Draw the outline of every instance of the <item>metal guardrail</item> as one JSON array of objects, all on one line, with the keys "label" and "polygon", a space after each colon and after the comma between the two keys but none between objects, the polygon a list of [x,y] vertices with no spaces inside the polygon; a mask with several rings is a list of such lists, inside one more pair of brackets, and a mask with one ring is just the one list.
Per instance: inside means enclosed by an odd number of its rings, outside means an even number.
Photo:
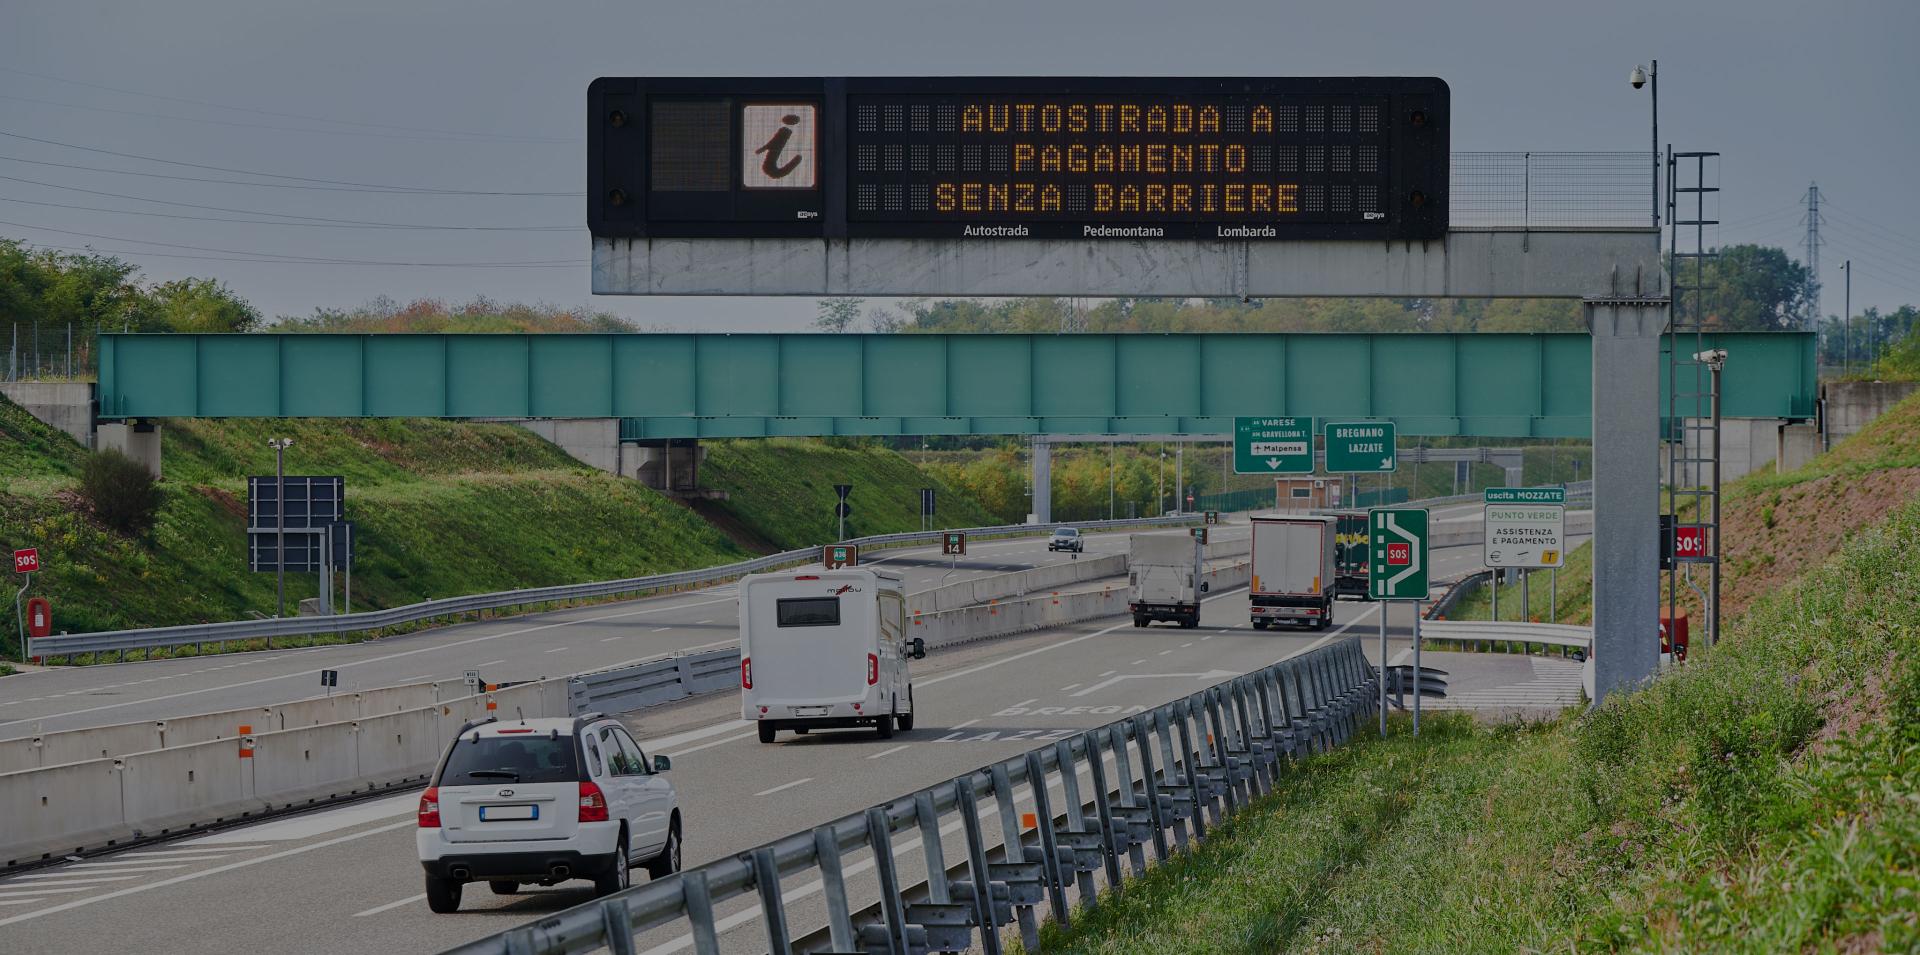
[{"label": "metal guardrail", "polygon": [[[1071,919],[1070,892],[1088,904],[1146,870],[1148,849],[1162,862],[1274,787],[1290,760],[1343,743],[1377,705],[1377,676],[1353,639],[1316,650],[835,821],[452,949],[462,955],[550,955],[601,950],[632,954],[638,933],[682,922],[696,955],[720,955],[715,906],[737,898],[757,898],[767,951],[886,951],[900,955],[977,949],[1000,955],[1002,929],[1016,924],[1027,950],[1038,950],[1038,908],[1063,925]],[[797,937],[790,927],[781,882],[797,877],[820,881],[828,914],[825,927]],[[917,881],[903,871],[893,839],[910,830],[917,832],[926,877]],[[876,884],[871,902],[856,910],[847,874],[871,866]],[[942,823],[958,823],[964,845],[959,862],[948,867]],[[983,822],[998,820],[1001,838],[991,844]],[[870,857],[848,867],[849,854]]]},{"label": "metal guardrail", "polygon": [[[657,575],[578,584],[512,590],[424,601],[385,610],[336,615],[278,618],[98,632],[29,639],[28,656],[41,658],[88,653],[112,653],[234,641],[320,635],[337,635],[393,627],[431,619],[534,604],[580,600],[679,588],[730,580],[743,575],[813,561],[819,556],[820,547],[808,547],[715,567]],[[1175,526],[1198,522],[1198,514],[1108,521],[1009,525],[867,536],[846,542],[869,548],[939,542],[941,535],[958,529],[973,537],[1048,533],[1061,526],[1102,529],[1147,526]]]},{"label": "metal guardrail", "polygon": [[1592,627],[1574,625],[1512,621],[1483,621],[1427,620],[1420,624],[1420,635],[1423,641],[1451,641],[1469,643],[1511,643],[1553,645],[1588,651],[1592,644]]}]

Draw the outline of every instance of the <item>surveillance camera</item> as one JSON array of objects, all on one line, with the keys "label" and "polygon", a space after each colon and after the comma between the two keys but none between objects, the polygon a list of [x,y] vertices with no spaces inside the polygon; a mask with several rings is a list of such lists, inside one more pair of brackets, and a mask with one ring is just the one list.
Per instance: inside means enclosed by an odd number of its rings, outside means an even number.
[{"label": "surveillance camera", "polygon": [[1646,84],[1646,75],[1644,71],[1640,66],[1637,65],[1631,72],[1629,78],[1630,85],[1635,89],[1640,89]]}]

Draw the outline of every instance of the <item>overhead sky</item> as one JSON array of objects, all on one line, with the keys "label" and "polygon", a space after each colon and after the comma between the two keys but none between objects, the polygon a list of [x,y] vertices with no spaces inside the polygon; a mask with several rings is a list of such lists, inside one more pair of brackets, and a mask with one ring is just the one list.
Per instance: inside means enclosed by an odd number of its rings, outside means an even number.
[{"label": "overhead sky", "polygon": [[[1818,180],[1823,198],[1823,310],[1841,311],[1842,259],[1853,258],[1855,309],[1920,301],[1920,107],[1915,106],[1920,5],[1912,0],[1687,0],[1378,2],[1053,0],[758,2],[346,0],[299,4],[250,0],[0,0],[0,234],[40,245],[113,251],[157,279],[215,275],[273,317],[360,304],[377,296],[588,304],[652,326],[713,330],[801,329],[813,320],[812,300],[591,297],[584,205],[585,88],[596,75],[1439,75],[1451,84],[1454,150],[1647,150],[1650,94],[1626,83],[1634,64],[1659,58],[1661,142],[1723,153],[1720,242],[1764,242],[1803,256],[1805,191]],[[349,191],[396,185],[476,194]]]}]

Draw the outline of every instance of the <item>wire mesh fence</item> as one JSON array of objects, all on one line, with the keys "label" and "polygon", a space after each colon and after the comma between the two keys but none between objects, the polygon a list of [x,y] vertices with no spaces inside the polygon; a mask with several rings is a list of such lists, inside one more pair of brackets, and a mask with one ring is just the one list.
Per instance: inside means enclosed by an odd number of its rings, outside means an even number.
[{"label": "wire mesh fence", "polygon": [[17,323],[12,323],[5,353],[0,359],[0,381],[92,379],[95,373],[93,352],[95,337],[70,323]]},{"label": "wire mesh fence", "polygon": [[1654,224],[1653,156],[1637,152],[1456,152],[1451,154],[1450,229],[1477,230],[1541,228],[1651,228]]}]

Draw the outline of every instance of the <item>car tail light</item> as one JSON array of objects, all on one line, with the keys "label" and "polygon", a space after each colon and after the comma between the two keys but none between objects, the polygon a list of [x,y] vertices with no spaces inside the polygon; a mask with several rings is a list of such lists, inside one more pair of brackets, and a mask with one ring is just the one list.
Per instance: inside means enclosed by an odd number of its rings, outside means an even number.
[{"label": "car tail light", "polygon": [[578,813],[578,822],[604,822],[609,820],[608,807],[601,789],[591,781],[580,781],[579,786]]},{"label": "car tail light", "polygon": [[743,689],[753,689],[753,684],[750,658],[743,657],[741,664],[741,685]]},{"label": "car tail light", "polygon": [[441,827],[437,787],[429,787],[421,794],[417,815],[418,827],[425,829],[436,829]]},{"label": "car tail light", "polygon": [[868,665],[867,672],[867,683],[869,686],[876,685],[878,681],[878,657],[874,654],[867,654],[867,661]]}]

